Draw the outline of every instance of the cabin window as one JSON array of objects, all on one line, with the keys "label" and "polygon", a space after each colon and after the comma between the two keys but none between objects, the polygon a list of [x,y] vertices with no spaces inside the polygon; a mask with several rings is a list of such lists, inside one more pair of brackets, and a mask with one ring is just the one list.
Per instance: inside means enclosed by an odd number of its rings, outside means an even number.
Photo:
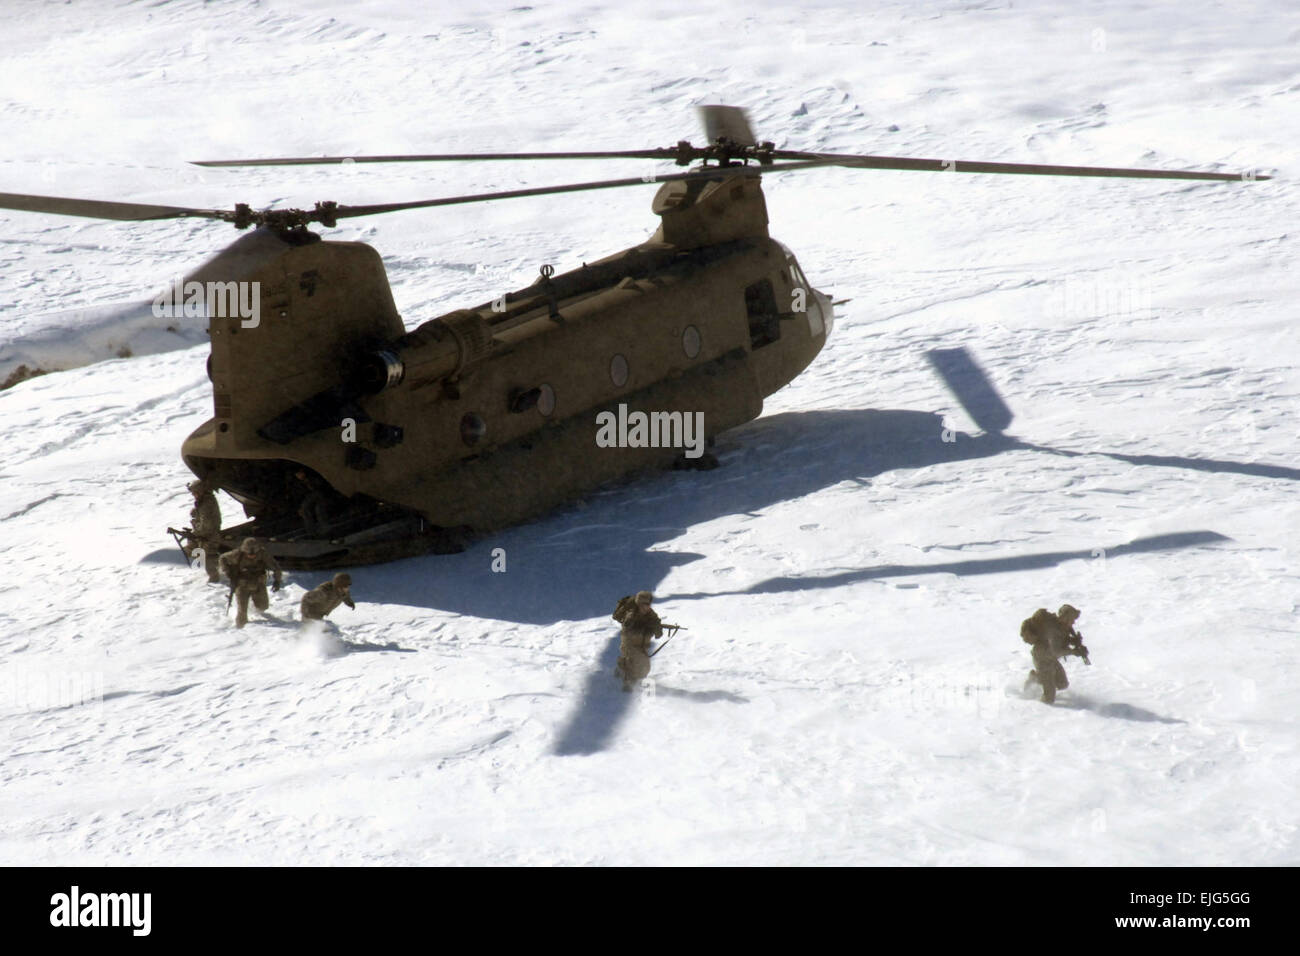
[{"label": "cabin window", "polygon": [[626,385],[629,377],[629,365],[627,360],[622,354],[615,354],[611,360],[610,365],[609,372],[611,380],[615,387],[620,388]]},{"label": "cabin window", "polygon": [[768,279],[764,279],[745,288],[745,301],[752,349],[756,349],[780,340],[780,318],[772,282]]},{"label": "cabin window", "polygon": [[702,342],[701,335],[697,327],[693,326],[687,326],[682,335],[682,345],[684,353],[688,359],[693,359],[697,357],[701,350]]},{"label": "cabin window", "polygon": [[542,384],[540,387],[540,395],[536,406],[541,415],[545,417],[549,417],[554,413],[556,404],[556,397],[554,389],[550,384]]}]

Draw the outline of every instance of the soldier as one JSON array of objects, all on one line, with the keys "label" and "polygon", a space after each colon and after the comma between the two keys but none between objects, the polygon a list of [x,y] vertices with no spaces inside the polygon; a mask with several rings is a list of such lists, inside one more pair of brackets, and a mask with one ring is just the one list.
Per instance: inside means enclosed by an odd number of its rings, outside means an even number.
[{"label": "soldier", "polygon": [[330,520],[330,499],[322,482],[302,469],[298,469],[295,474],[297,492],[302,496],[296,512],[303,521],[305,530],[311,534],[318,534]]},{"label": "soldier", "polygon": [[337,573],[330,581],[324,582],[305,594],[301,601],[300,609],[303,620],[322,620],[341,603],[346,605],[351,609],[356,609],[350,593],[351,577],[346,573]]},{"label": "soldier", "polygon": [[1023,622],[1020,631],[1022,639],[1031,646],[1031,653],[1035,668],[1029,672],[1025,686],[1027,690],[1031,682],[1038,682],[1043,688],[1041,700],[1049,704],[1054,702],[1056,691],[1069,687],[1067,676],[1059,659],[1070,655],[1081,656],[1089,664],[1088,650],[1082,643],[1082,637],[1073,627],[1082,612],[1065,603],[1055,615],[1041,608]]},{"label": "soldier", "polygon": [[269,570],[274,574],[273,591],[279,591],[282,585],[282,572],[278,565],[256,538],[244,538],[240,548],[221,554],[220,569],[230,579],[231,595],[238,603],[236,627],[243,628],[247,622],[247,608],[250,596],[258,611],[266,611],[270,605],[266,589],[266,575]]},{"label": "soldier", "polygon": [[622,688],[625,692],[631,690],[633,684],[645,678],[651,670],[649,648],[652,640],[663,636],[663,626],[659,616],[651,609],[652,593],[643,590],[637,593],[634,598],[626,597],[620,599],[612,617],[622,625],[620,652],[615,673],[622,681]]},{"label": "soldier", "polygon": [[206,479],[200,478],[186,486],[196,501],[190,513],[190,525],[193,533],[192,540],[199,547],[203,549],[205,566],[210,583],[220,582],[218,534],[221,528],[222,518],[213,488]]}]

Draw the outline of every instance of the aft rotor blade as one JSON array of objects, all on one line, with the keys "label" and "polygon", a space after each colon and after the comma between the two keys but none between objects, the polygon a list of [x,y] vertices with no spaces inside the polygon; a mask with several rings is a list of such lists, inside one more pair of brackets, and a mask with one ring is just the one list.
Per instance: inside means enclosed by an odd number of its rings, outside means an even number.
[{"label": "aft rotor blade", "polygon": [[1248,173],[1220,173],[1191,171],[1011,163],[929,159],[862,155],[817,153],[774,149],[772,156],[777,159],[794,160],[828,160],[849,168],[948,172],[1070,176],[1221,181],[1268,180],[1270,176]]},{"label": "aft rotor blade", "polygon": [[145,204],[20,194],[0,193],[0,208],[45,213],[124,221],[142,221],[187,218],[229,220],[233,217],[231,211]]},{"label": "aft rotor blade", "polygon": [[678,181],[713,180],[740,175],[756,176],[798,169],[839,165],[837,161],[818,160],[767,166],[737,166],[713,167],[702,171],[570,184],[467,195],[427,200],[360,206],[338,205],[335,218],[348,218],[410,209],[473,203],[492,200],[546,195]]},{"label": "aft rotor blade", "polygon": [[676,159],[677,150],[661,148],[655,149],[616,151],[545,152],[519,153],[472,153],[313,157],[248,159],[208,161],[191,161],[192,165],[214,167],[315,165],[444,161],[578,159],[603,159],[626,158],[653,159]]},{"label": "aft rotor blade", "polygon": [[722,138],[742,146],[757,146],[757,140],[750,125],[746,111],[739,107],[723,105],[702,105],[696,108],[706,134],[706,140],[712,144]]}]

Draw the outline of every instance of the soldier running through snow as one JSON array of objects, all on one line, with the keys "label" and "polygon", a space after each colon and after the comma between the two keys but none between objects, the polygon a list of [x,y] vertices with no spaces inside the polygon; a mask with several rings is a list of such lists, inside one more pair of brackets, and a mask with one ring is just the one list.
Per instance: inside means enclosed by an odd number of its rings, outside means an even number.
[{"label": "soldier running through snow", "polygon": [[195,545],[203,550],[205,567],[210,583],[220,582],[218,534],[221,528],[222,519],[219,506],[212,486],[205,479],[200,478],[186,486],[194,497],[195,503],[190,513],[190,526],[193,533],[192,540]]},{"label": "soldier running through snow", "polygon": [[1025,643],[1030,643],[1034,669],[1030,671],[1025,684],[1026,690],[1033,681],[1043,686],[1041,701],[1049,704],[1054,702],[1057,690],[1067,689],[1070,684],[1059,658],[1072,655],[1083,657],[1086,664],[1090,664],[1088,650],[1082,643],[1082,636],[1073,627],[1082,612],[1068,604],[1063,604],[1056,615],[1040,607],[1029,619],[1022,622],[1020,634]]},{"label": "soldier running through snow", "polygon": [[351,609],[356,609],[350,593],[351,577],[346,573],[337,573],[332,579],[317,586],[303,596],[300,607],[302,620],[322,620],[340,604],[345,604]]},{"label": "soldier running through snow", "polygon": [[651,609],[652,595],[649,591],[639,591],[634,598],[624,597],[618,603],[612,617],[622,625],[620,653],[614,674],[622,679],[622,689],[629,692],[633,684],[647,677],[651,667],[649,649],[652,640],[663,636],[663,626],[659,616]]},{"label": "soldier running through snow", "polygon": [[221,554],[220,569],[229,578],[232,598],[237,601],[236,628],[243,628],[247,622],[247,610],[250,597],[258,610],[264,612],[269,608],[269,601],[266,588],[266,576],[268,571],[273,573],[273,591],[279,591],[282,585],[282,573],[280,567],[255,537],[244,538],[240,548]]}]

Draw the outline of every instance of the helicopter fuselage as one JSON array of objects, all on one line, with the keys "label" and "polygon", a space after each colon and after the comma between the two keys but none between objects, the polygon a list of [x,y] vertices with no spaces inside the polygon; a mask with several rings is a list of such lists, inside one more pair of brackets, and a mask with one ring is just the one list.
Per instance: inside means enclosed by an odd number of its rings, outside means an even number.
[{"label": "helicopter fuselage", "polygon": [[[250,514],[270,518],[290,512],[304,490],[292,478],[300,469],[327,483],[340,518],[359,503],[416,514],[432,527],[489,531],[533,518],[603,483],[649,468],[670,466],[683,455],[680,421],[701,421],[706,438],[759,416],[764,398],[788,383],[817,356],[832,325],[830,299],[810,286],[790,251],[767,235],[765,208],[757,177],[720,178],[705,184],[666,184],[655,201],[664,224],[648,242],[557,276],[546,269],[534,285],[403,330],[378,253],[361,243],[316,241],[310,234],[282,237],[262,230],[239,241],[196,278],[218,274],[261,283],[261,320],[251,329],[234,317],[210,316],[214,416],[186,440],[182,454],[190,468],[241,500]],[[613,443],[599,434],[603,414],[653,416],[665,429]]]}]

